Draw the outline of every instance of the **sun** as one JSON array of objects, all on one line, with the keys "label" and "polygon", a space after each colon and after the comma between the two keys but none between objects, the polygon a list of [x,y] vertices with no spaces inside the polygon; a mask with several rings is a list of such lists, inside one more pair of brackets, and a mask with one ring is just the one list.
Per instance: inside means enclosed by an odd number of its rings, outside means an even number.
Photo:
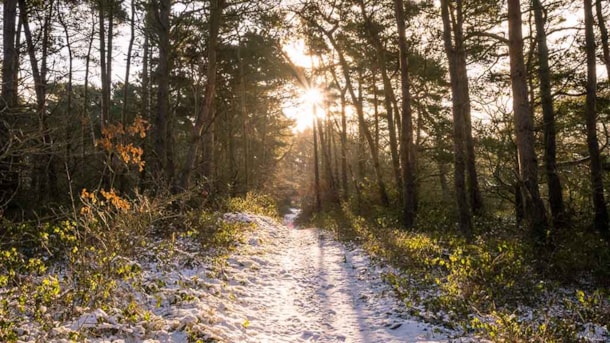
[{"label": "sun", "polygon": [[[295,126],[292,131],[301,132],[312,127],[314,118],[321,117],[325,115],[324,93],[322,89],[314,86],[302,87],[296,86],[293,90],[294,97],[286,100],[283,105],[283,112],[289,118],[295,120]],[[313,83],[314,81],[308,79],[307,74],[312,74],[313,69],[318,65],[318,57],[307,54],[306,43],[301,39],[289,42],[283,46],[284,53],[296,69],[300,69],[303,74],[303,80],[300,82]]]},{"label": "sun", "polygon": [[323,103],[324,97],[322,91],[318,88],[313,87],[315,88],[309,88],[304,91],[301,96],[301,102],[305,104],[306,105],[320,107]]},{"label": "sun", "polygon": [[302,90],[301,94],[289,103],[285,103],[283,110],[284,114],[295,121],[295,125],[293,129],[296,132],[302,132],[312,127],[314,118],[323,118],[326,114],[324,103],[324,94],[321,89],[313,87]]}]

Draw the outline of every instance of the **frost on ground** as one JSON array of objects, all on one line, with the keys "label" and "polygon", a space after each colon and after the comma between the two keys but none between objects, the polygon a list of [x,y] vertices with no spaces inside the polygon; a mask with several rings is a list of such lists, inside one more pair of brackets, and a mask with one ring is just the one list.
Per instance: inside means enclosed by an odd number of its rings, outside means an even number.
[{"label": "frost on ground", "polygon": [[[281,225],[266,217],[247,214],[226,214],[224,220],[254,223],[255,228],[249,232],[244,242],[227,259],[211,258],[187,239],[178,240],[173,248],[158,246],[142,256],[142,280],[138,286],[126,285],[118,291],[127,293],[132,300],[124,308],[82,309],[82,314],[67,322],[58,322],[45,336],[45,341],[67,342],[74,338],[91,342],[384,342],[448,342],[451,333],[441,328],[411,319],[403,313],[404,307],[393,295],[391,287],[382,280],[384,269],[373,263],[360,248],[348,248],[320,230],[294,228],[292,223],[297,211],[292,212]],[[21,341],[35,341],[42,329],[27,324],[21,327]]]},{"label": "frost on ground", "polygon": [[405,318],[400,311],[401,306],[393,296],[391,288],[380,279],[383,270],[374,265],[361,249],[349,249],[332,239],[325,233],[316,229],[291,229],[292,224],[291,217],[286,218],[287,227],[268,222],[259,217],[254,219],[258,221],[261,228],[250,241],[251,245],[228,260],[227,273],[244,279],[243,287],[237,286],[234,290],[237,300],[233,313],[227,313],[228,320],[240,319],[246,323],[245,327],[238,331],[218,333],[235,342],[410,342],[448,341],[440,328]]}]

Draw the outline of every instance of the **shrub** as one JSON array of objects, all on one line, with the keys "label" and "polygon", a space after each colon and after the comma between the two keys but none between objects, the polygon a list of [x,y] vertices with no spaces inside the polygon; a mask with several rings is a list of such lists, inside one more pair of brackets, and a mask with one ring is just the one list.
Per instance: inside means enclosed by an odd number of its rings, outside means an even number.
[{"label": "shrub", "polygon": [[274,218],[279,218],[279,213],[275,201],[269,196],[254,192],[249,192],[243,197],[232,197],[227,200],[225,207],[228,212],[246,212],[268,216]]},{"label": "shrub", "polygon": [[[609,259],[601,241],[588,235],[578,235],[572,240],[557,240],[558,249],[551,259],[550,271],[561,272],[549,278],[537,271],[533,252],[524,234],[511,220],[489,217],[477,217],[475,230],[477,234],[473,243],[469,244],[451,227],[449,219],[433,216],[431,222],[420,222],[427,217],[420,218],[419,227],[410,231],[397,228],[396,218],[391,211],[376,209],[374,216],[365,218],[352,212],[350,206],[344,206],[342,213],[315,213],[311,218],[315,225],[328,228],[338,233],[338,237],[360,242],[369,253],[388,261],[400,269],[400,273],[388,272],[385,277],[405,303],[409,312],[426,320],[497,341],[571,342],[580,340],[579,336],[589,325],[610,323],[610,301],[608,291],[585,282],[586,287],[571,294],[565,293],[565,273],[573,273],[582,279],[588,269],[595,275],[604,275]],[[582,258],[576,261],[569,259],[582,254]],[[573,253],[580,248],[581,253]]]}]

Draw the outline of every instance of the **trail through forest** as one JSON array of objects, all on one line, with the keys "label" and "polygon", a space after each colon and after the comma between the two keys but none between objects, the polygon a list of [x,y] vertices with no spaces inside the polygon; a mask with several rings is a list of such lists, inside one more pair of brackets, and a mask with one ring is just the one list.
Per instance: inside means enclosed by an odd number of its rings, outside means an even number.
[{"label": "trail through forest", "polygon": [[359,248],[349,248],[331,238],[327,233],[315,228],[302,229],[292,226],[296,211],[285,217],[285,227],[270,224],[262,226],[249,241],[259,242],[229,259],[228,274],[234,277],[247,279],[249,284],[236,302],[235,315],[250,318],[248,327],[230,340],[246,342],[415,342],[446,341],[447,337],[441,334],[442,329],[406,318],[401,311],[401,306],[389,286],[382,279],[382,268],[373,264],[368,256]]},{"label": "trail through forest", "polygon": [[[248,222],[253,225],[235,251],[226,258],[214,258],[187,238],[178,238],[171,249],[160,244],[148,250],[141,258],[142,276],[141,287],[134,289],[129,285],[115,294],[120,297],[122,292],[142,307],[137,314],[127,319],[124,308],[91,309],[73,321],[62,324],[52,330],[48,339],[57,342],[69,342],[64,337],[78,336],[92,342],[351,342],[448,342],[452,332],[413,319],[404,313],[405,308],[395,296],[390,285],[383,281],[383,273],[389,271],[388,267],[375,264],[362,249],[345,245],[333,239],[329,233],[319,229],[294,227],[293,221],[298,212],[294,209],[285,219],[284,226],[267,217],[240,213],[224,214],[224,221]],[[37,329],[29,326],[23,330],[35,336]]]}]

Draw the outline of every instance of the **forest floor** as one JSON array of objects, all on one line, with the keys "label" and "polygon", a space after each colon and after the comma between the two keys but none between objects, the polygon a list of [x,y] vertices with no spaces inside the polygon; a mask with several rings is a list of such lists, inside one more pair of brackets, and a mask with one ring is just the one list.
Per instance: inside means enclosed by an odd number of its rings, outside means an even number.
[{"label": "forest floor", "polygon": [[285,219],[283,224],[263,216],[247,214],[225,214],[223,220],[251,223],[251,227],[231,254],[219,257],[202,250],[190,238],[177,238],[170,249],[162,244],[147,250],[137,262],[143,271],[137,285],[125,284],[117,288],[115,296],[131,300],[105,309],[82,309],[82,313],[71,320],[55,321],[51,329],[42,328],[33,321],[24,321],[19,328],[19,341],[33,341],[70,342],[74,340],[92,342],[454,342],[476,341],[471,338],[457,338],[458,333],[414,319],[405,313],[405,309],[383,277],[390,268],[376,263],[360,248],[337,242],[328,232],[312,228],[297,228],[292,225],[298,211],[294,210]]}]

